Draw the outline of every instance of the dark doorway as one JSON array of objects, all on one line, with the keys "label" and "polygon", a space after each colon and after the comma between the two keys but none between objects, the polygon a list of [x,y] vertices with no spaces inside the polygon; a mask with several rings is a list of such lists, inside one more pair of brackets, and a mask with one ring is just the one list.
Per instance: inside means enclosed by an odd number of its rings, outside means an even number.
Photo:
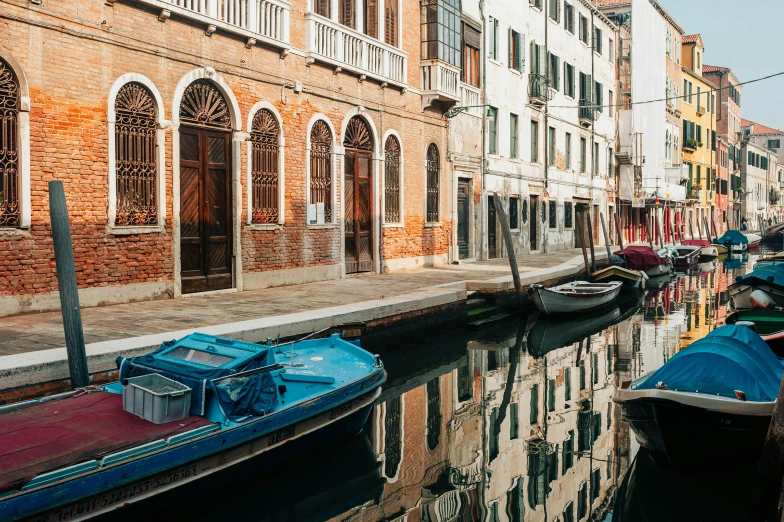
[{"label": "dark doorway", "polygon": [[364,120],[354,116],[348,123],[344,142],[345,150],[345,242],[345,255],[346,273],[368,272],[373,270],[372,205],[371,171],[372,167],[372,145],[370,132]]},{"label": "dark doorway", "polygon": [[471,196],[470,185],[469,181],[458,180],[457,205],[458,219],[457,238],[459,259],[464,259],[469,257],[469,230],[470,200]]},{"label": "dark doorway", "polygon": [[530,250],[534,251],[538,249],[538,206],[539,202],[538,200],[538,196],[531,195],[530,198],[530,216],[529,221],[530,225]]},{"label": "dark doorway", "polygon": [[186,87],[180,109],[181,126],[179,131],[180,145],[180,244],[182,293],[191,293],[232,288],[232,235],[230,156],[230,123],[228,107],[222,95],[211,82],[200,80]]},{"label": "dark doorway", "polygon": [[[575,248],[579,248],[583,246],[583,240],[584,238],[586,248],[589,246],[589,232],[587,227],[590,226],[590,218],[589,220],[590,212],[589,205],[581,203],[575,204],[575,217],[576,221],[575,226]],[[580,231],[582,231],[582,236],[581,238]]]},{"label": "dark doorway", "polygon": [[499,257],[497,250],[497,226],[496,211],[494,201],[494,195],[489,193],[487,201],[488,218],[487,223],[488,251],[488,259],[493,259]]}]

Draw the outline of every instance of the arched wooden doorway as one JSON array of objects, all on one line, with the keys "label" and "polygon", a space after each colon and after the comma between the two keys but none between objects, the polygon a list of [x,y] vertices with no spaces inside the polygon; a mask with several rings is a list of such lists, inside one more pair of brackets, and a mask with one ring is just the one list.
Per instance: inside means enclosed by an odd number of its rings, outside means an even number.
[{"label": "arched wooden doorway", "polygon": [[196,80],[185,89],[179,109],[180,125],[179,132],[180,158],[180,246],[182,293],[190,293],[232,288],[232,231],[230,155],[231,135],[231,120],[228,105],[223,95],[212,82],[205,80]]},{"label": "arched wooden doorway", "polygon": [[350,119],[345,132],[344,146],[345,150],[345,200],[344,213],[345,259],[346,273],[367,272],[373,270],[372,195],[372,137],[366,122],[361,118],[357,116]]}]

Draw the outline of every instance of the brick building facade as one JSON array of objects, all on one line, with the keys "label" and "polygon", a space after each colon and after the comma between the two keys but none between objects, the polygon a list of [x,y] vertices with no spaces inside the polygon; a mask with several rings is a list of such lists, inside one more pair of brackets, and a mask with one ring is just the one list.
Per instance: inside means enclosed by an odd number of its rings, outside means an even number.
[{"label": "brick building facade", "polygon": [[0,201],[0,316],[59,307],[48,209],[47,182],[56,178],[64,182],[71,221],[80,297],[84,305],[173,297],[190,292],[223,289],[247,290],[292,283],[338,278],[352,272],[374,273],[448,261],[452,239],[451,186],[446,170],[446,129],[442,114],[451,104],[448,97],[424,96],[440,60],[420,61],[420,24],[418,2],[410,0],[373,4],[341,2],[207,0],[200,2],[157,0],[70,0],[63,2],[6,2],[0,18],[0,110],[4,111],[0,177],[4,194]]}]

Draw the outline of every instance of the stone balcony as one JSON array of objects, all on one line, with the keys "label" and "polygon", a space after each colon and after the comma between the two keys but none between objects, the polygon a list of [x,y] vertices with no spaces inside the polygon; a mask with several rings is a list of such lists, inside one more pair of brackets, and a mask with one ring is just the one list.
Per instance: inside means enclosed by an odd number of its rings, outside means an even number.
[{"label": "stone balcony", "polygon": [[423,108],[429,106],[432,102],[436,100],[444,102],[453,103],[460,101],[461,97],[460,86],[460,69],[440,60],[435,59],[421,60],[421,78],[422,104]]},{"label": "stone balcony", "polygon": [[460,105],[464,107],[472,107],[465,112],[474,116],[482,117],[483,108],[479,106],[483,103],[482,102],[481,90],[479,88],[460,82]]},{"label": "stone balcony", "polygon": [[248,46],[261,42],[283,50],[291,48],[289,36],[290,10],[291,3],[286,0],[135,0],[141,3],[160,9],[159,19],[163,21],[173,15],[195,20],[204,24],[206,34],[210,36],[217,31],[223,31],[239,35],[245,38]]},{"label": "stone balcony", "polygon": [[407,53],[401,50],[334,21],[314,13],[305,13],[306,39],[306,57],[310,63],[317,61],[334,66],[336,71],[345,70],[358,74],[360,79],[371,78],[383,83],[392,84],[402,89],[406,87],[407,79]]}]

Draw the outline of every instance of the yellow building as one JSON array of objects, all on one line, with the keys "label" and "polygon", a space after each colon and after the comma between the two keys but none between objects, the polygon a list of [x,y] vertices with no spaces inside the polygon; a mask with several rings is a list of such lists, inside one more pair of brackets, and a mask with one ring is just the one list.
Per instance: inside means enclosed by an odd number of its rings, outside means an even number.
[{"label": "yellow building", "polygon": [[716,181],[716,87],[702,76],[702,71],[704,47],[701,35],[685,35],[682,40],[683,98],[681,106],[682,118],[682,157],[683,168],[688,176],[686,208],[686,220],[691,220],[696,236],[698,227],[702,226],[704,217],[711,223],[715,223],[718,216],[714,216]]}]

